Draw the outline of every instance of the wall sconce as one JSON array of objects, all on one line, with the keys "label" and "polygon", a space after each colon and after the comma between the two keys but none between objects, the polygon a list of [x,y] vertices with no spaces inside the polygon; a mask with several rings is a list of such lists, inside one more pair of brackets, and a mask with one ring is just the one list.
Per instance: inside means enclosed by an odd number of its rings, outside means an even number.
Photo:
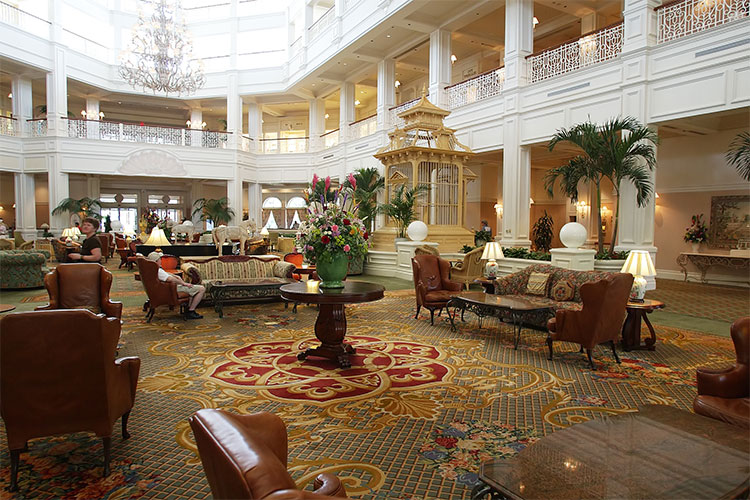
[{"label": "wall sconce", "polygon": [[456,62],[457,60],[457,58],[455,54],[452,54],[450,58],[452,64]]},{"label": "wall sconce", "polygon": [[606,205],[603,205],[600,210],[602,229],[602,231],[606,233],[608,224],[611,219],[612,215],[612,210],[608,209]]},{"label": "wall sconce", "polygon": [[192,120],[187,120],[186,122],[186,126],[189,128],[190,127],[192,122],[190,121]]},{"label": "wall sconce", "polygon": [[534,202],[533,198],[530,197],[529,202],[530,206],[531,205],[535,204],[535,200]]},{"label": "wall sconce", "polygon": [[394,85],[394,87],[398,89],[401,85],[401,82],[399,80],[395,80]]},{"label": "wall sconce", "polygon": [[585,220],[589,207],[589,205],[584,201],[580,201],[575,204],[576,208],[576,214],[577,218],[581,220]]},{"label": "wall sconce", "polygon": [[500,218],[504,217],[503,216],[503,205],[499,203],[496,203],[494,206],[495,212],[496,210],[496,215]]}]

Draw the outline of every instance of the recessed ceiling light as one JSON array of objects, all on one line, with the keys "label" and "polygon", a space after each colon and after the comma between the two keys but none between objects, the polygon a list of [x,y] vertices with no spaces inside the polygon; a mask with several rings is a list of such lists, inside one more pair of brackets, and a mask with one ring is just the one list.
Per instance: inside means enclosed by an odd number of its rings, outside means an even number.
[{"label": "recessed ceiling light", "polygon": [[118,101],[118,105],[121,105],[123,103],[120,101]]},{"label": "recessed ceiling light", "polygon": [[329,118],[329,114],[327,112],[324,116],[325,119],[328,119]]},{"label": "recessed ceiling light", "polygon": [[343,63],[344,66],[347,66],[347,63]]},{"label": "recessed ceiling light", "polygon": [[313,82],[312,87],[315,87],[317,85],[314,83]]},{"label": "recessed ceiling light", "polygon": [[360,91],[361,94],[365,94],[365,91],[363,90]]},{"label": "recessed ceiling light", "polygon": [[355,101],[355,106],[357,106],[361,104],[359,100],[357,98]]},{"label": "recessed ceiling light", "polygon": [[388,34],[387,33],[386,38],[391,38],[391,36],[392,35]]}]

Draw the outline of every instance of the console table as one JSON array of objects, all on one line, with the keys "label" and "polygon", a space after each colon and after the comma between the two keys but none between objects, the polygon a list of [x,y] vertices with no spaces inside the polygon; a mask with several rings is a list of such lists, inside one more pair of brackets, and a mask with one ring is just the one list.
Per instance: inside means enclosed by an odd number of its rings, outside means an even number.
[{"label": "console table", "polygon": [[696,266],[701,273],[701,282],[706,283],[706,271],[712,266],[723,266],[732,269],[746,269],[750,268],[750,257],[743,257],[731,256],[727,254],[705,253],[683,252],[677,257],[676,262],[681,268],[684,274],[684,281],[687,281],[688,273],[687,264],[691,263]]},{"label": "console table", "polygon": [[[218,256],[218,251],[214,244],[207,244],[196,243],[192,244],[176,244],[168,246],[162,246],[162,251],[167,254],[179,257],[190,256]],[[154,245],[137,244],[136,251],[146,256],[158,247]],[[226,244],[222,247],[224,255],[232,255],[233,248],[233,244]]]}]

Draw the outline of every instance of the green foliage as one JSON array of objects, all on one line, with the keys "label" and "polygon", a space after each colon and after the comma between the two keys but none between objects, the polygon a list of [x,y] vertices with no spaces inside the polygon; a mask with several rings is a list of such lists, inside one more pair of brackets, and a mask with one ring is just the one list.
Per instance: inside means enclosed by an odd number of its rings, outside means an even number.
[{"label": "green foliage", "polygon": [[471,252],[475,247],[468,245],[463,245],[460,251],[460,253],[464,253],[465,254]]},{"label": "green foliage", "polygon": [[212,199],[200,198],[193,203],[194,209],[192,213],[193,217],[196,213],[200,213],[200,220],[212,220],[216,226],[224,224],[228,224],[235,215],[234,211],[228,207],[228,197],[223,197],[219,199]]},{"label": "green foliage", "polygon": [[547,252],[535,251],[530,251],[529,249],[521,247],[505,248],[504,246],[503,251],[504,257],[509,258],[513,258],[534,260],[547,261],[551,261],[551,254]]},{"label": "green foliage", "polygon": [[371,233],[374,228],[375,218],[378,212],[377,201],[377,195],[384,189],[385,179],[379,174],[377,168],[363,168],[358,170],[353,174],[354,184],[351,181],[351,177],[346,180],[344,184],[347,188],[352,189],[355,202],[357,203],[356,213],[363,222],[365,229]]},{"label": "green foliage", "polygon": [[111,216],[109,215],[107,215],[104,220],[104,232],[110,232],[112,229],[111,222]]},{"label": "green foliage", "polygon": [[549,216],[545,209],[544,215],[535,222],[532,231],[532,236],[536,250],[546,252],[550,251],[551,244],[553,237],[553,232],[554,224],[553,219]]},{"label": "green foliage", "polygon": [[747,181],[750,181],[750,132],[744,131],[737,135],[730,144],[730,146],[725,156],[726,160],[731,166],[735,167],[742,178]]},{"label": "green foliage", "polygon": [[98,219],[102,219],[99,213],[101,206],[99,200],[91,198],[85,197],[80,199],[66,198],[61,201],[52,211],[52,215],[59,215],[65,213],[74,214],[78,214],[82,221],[86,217],[94,217]]},{"label": "green foliage", "polygon": [[601,252],[597,252],[595,255],[595,260],[624,260],[628,258],[629,251],[619,251],[621,252],[614,251],[612,252],[606,249]]},{"label": "green foliage", "polygon": [[479,230],[475,231],[474,242],[476,246],[482,246],[488,242],[493,241],[490,231]]},{"label": "green foliage", "polygon": [[425,185],[419,185],[415,187],[407,189],[405,184],[401,184],[396,190],[393,197],[389,203],[379,205],[378,211],[385,214],[396,222],[398,237],[402,238],[406,237],[406,229],[410,223],[415,220],[414,207],[420,196],[425,193],[429,188]]}]

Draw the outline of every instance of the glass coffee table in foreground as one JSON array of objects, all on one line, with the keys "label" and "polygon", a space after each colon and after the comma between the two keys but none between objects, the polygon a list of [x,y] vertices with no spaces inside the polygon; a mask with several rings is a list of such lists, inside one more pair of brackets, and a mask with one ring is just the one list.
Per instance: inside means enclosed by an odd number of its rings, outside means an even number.
[{"label": "glass coffee table in foreground", "polygon": [[481,466],[480,479],[484,484],[473,489],[472,499],[496,498],[511,499],[670,499],[745,498],[750,484],[750,441],[747,430],[720,421],[668,406],[646,404],[636,412],[592,420],[553,432],[527,447],[514,457],[486,462]]}]

